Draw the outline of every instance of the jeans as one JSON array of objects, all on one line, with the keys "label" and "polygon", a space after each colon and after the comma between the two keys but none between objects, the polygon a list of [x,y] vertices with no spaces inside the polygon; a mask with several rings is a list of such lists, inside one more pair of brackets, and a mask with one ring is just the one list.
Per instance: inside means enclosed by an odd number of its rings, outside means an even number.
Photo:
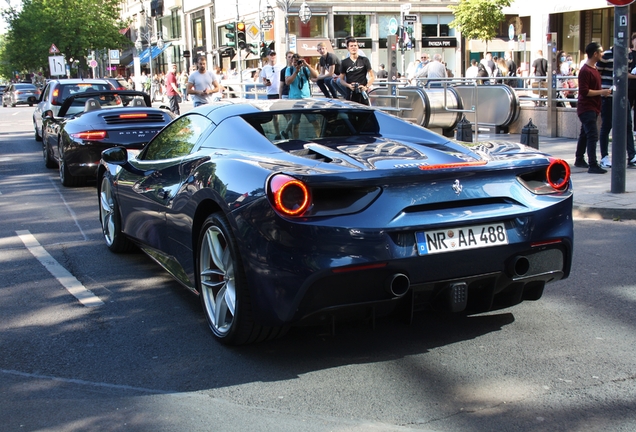
[{"label": "jeans", "polygon": [[327,77],[317,80],[316,84],[327,98],[332,98],[336,99],[338,96],[336,89],[333,82],[333,77]]},{"label": "jeans", "polygon": [[[602,119],[601,128],[599,135],[599,140],[601,156],[602,158],[609,155],[609,134],[612,128],[613,114],[613,97],[602,97],[601,114]],[[626,117],[627,122],[626,127],[626,148],[627,154],[630,160],[633,158],[636,153],[634,145],[634,139],[632,129],[632,119],[629,110]]]},{"label": "jeans", "polygon": [[347,87],[342,84],[341,84],[339,79],[332,81],[332,83],[337,90],[345,99],[349,100],[349,97],[351,90]]},{"label": "jeans", "polygon": [[176,94],[168,97],[170,109],[171,112],[177,115],[180,115],[180,109]]},{"label": "jeans", "polygon": [[193,102],[194,108],[195,108],[199,106],[207,104],[207,102],[195,101]]},{"label": "jeans", "polygon": [[575,155],[577,160],[583,159],[584,155],[587,149],[588,162],[590,166],[598,165],[598,161],[596,157],[596,145],[598,138],[597,120],[598,114],[594,111],[586,111],[578,115],[581,122],[581,128]]}]

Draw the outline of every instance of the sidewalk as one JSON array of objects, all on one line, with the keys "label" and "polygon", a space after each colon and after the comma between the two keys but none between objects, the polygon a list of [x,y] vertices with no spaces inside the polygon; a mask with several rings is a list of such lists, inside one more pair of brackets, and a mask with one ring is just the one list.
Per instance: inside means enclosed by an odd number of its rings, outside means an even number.
[{"label": "sidewalk", "polygon": [[[539,136],[539,150],[564,160],[570,164],[574,195],[574,217],[601,219],[636,219],[636,168],[626,168],[625,187],[625,193],[617,194],[611,192],[611,169],[605,174],[588,174],[586,169],[574,167],[575,152],[577,140],[569,138],[555,138]],[[509,134],[505,135],[490,135],[490,139],[481,134],[478,140],[483,141],[488,139],[497,140],[504,140],[519,143],[521,136],[517,134]],[[600,160],[600,153],[597,146],[598,157]]]},{"label": "sidewalk", "polygon": [[[606,175],[588,174],[586,169],[574,167],[574,156],[576,145],[576,139],[566,138],[555,138],[539,136],[539,150],[564,160],[570,164],[574,193],[574,203],[573,216],[580,218],[607,219],[629,219],[636,220],[636,168],[626,168],[625,193],[617,194],[611,193],[611,168]],[[479,134],[479,140],[509,141],[519,143],[521,138],[521,134]],[[180,104],[182,114],[192,109],[193,105],[191,100]],[[168,105],[166,98],[165,103],[154,101],[153,106]],[[600,160],[600,152],[597,156]]]}]

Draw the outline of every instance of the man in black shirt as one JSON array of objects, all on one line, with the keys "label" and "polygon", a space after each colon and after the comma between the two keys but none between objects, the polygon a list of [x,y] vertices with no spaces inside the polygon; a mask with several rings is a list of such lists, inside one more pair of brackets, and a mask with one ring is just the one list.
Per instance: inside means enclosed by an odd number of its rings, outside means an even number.
[{"label": "man in black shirt", "polygon": [[367,57],[359,56],[358,49],[358,42],[354,37],[347,39],[347,48],[350,54],[348,58],[342,60],[341,65],[340,83],[344,86],[351,90],[348,100],[360,103],[366,105],[370,105],[367,92],[375,80],[375,74]]},{"label": "man in black shirt", "polygon": [[317,46],[317,50],[321,55],[319,62],[319,75],[316,82],[318,86],[325,96],[325,97],[337,99],[338,95],[333,83],[333,79],[340,75],[340,69],[341,63],[339,58],[334,54],[328,52],[324,43],[320,42]]}]

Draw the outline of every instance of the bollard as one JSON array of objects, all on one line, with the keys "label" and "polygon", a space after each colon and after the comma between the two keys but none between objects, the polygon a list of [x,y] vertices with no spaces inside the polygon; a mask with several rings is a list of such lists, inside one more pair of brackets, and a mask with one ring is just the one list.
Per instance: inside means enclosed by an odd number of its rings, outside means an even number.
[{"label": "bollard", "polygon": [[465,116],[462,116],[462,118],[457,124],[457,129],[456,138],[458,141],[469,142],[473,142],[472,127],[471,123],[467,120]]},{"label": "bollard", "polygon": [[538,150],[539,148],[538,130],[537,126],[533,124],[532,120],[530,117],[528,124],[522,128],[521,137],[520,143],[529,146]]}]

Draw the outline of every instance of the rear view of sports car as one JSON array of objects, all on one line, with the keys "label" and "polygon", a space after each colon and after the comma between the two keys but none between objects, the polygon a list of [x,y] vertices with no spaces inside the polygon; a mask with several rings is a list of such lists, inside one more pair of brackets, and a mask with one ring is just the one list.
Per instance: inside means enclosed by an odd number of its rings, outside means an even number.
[{"label": "rear view of sports car", "polygon": [[[113,146],[123,146],[128,149],[140,150],[166,125],[175,117],[167,111],[152,107],[148,96],[144,92],[107,90],[95,91],[89,88],[69,95],[62,103],[57,112],[50,109],[43,112],[42,131],[44,163],[47,168],[59,168],[60,180],[64,186],[82,186],[87,180],[95,178],[102,151]],[[130,103],[125,108],[122,103],[122,98],[126,98]]]},{"label": "rear view of sports car", "polygon": [[229,100],[190,111],[167,126],[137,155],[117,146],[104,152],[98,174],[100,217],[106,245],[115,253],[138,246],[182,284],[200,297],[212,334],[224,344],[243,344],[276,337],[294,323],[331,323],[338,319],[373,317],[394,312],[411,316],[417,310],[441,309],[456,313],[479,313],[541,298],[545,285],[569,276],[573,238],[571,181],[568,163],[519,144],[504,142],[459,143],[374,109],[339,101],[303,100],[257,101]]}]

